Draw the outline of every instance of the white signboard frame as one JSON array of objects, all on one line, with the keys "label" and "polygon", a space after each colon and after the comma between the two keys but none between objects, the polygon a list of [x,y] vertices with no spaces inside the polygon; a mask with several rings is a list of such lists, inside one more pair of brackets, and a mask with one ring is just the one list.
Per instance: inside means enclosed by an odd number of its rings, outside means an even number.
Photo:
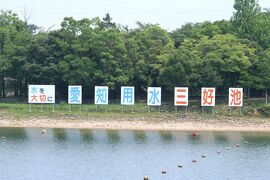
[{"label": "white signboard frame", "polygon": [[[134,105],[135,103],[135,90],[134,86],[121,86],[121,105]],[[132,94],[129,93],[133,92],[132,93]],[[131,102],[130,100],[131,98]]]},{"label": "white signboard frame", "polygon": [[[68,88],[68,104],[82,104],[82,86],[78,85],[69,85]],[[78,88],[79,90],[79,92],[72,92],[73,88]],[[76,98],[78,101],[75,102],[71,99]],[[76,93],[74,96],[73,93]]]},{"label": "white signboard frame", "polygon": [[161,106],[161,87],[148,87],[147,92],[147,105],[150,106]]},{"label": "white signboard frame", "polygon": [[55,85],[28,85],[28,103],[31,104],[54,104],[55,102]]},{"label": "white signboard frame", "polygon": [[[108,100],[109,90],[108,86],[95,86],[95,91],[94,95],[95,95],[94,101],[96,105],[108,105]],[[99,91],[100,90],[102,91]]]},{"label": "white signboard frame", "polygon": [[[233,107],[242,107],[243,105],[243,88],[229,88],[229,97],[228,106]],[[238,93],[240,93],[240,97],[239,95]],[[239,101],[240,98],[240,103]],[[238,99],[235,99],[236,98]],[[232,103],[233,102],[235,103]]]},{"label": "white signboard frame", "polygon": [[[201,90],[201,106],[213,106],[211,107],[215,106],[215,100],[216,96],[215,94],[216,88],[212,87],[202,87]],[[205,101],[205,97],[206,99],[206,101],[210,103],[204,103]]]},{"label": "white signboard frame", "polygon": [[188,99],[189,91],[188,87],[175,87],[174,96],[174,105],[177,106],[188,106],[188,105],[189,101],[188,103],[189,97]]}]

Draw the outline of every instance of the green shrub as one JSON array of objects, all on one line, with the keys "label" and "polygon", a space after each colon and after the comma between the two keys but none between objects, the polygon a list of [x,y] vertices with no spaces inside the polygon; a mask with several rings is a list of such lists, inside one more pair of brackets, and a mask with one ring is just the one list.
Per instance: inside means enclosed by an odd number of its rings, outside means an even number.
[{"label": "green shrub", "polygon": [[258,108],[258,112],[262,114],[262,115],[266,117],[270,117],[270,104],[266,105],[262,105],[259,107]]}]

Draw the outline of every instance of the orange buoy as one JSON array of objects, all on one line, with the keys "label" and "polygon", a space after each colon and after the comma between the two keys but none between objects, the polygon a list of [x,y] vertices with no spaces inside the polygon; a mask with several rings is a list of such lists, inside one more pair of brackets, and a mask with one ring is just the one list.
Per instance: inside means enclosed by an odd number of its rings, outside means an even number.
[{"label": "orange buoy", "polygon": [[198,136],[198,133],[194,132],[192,132],[192,136],[194,137]]}]

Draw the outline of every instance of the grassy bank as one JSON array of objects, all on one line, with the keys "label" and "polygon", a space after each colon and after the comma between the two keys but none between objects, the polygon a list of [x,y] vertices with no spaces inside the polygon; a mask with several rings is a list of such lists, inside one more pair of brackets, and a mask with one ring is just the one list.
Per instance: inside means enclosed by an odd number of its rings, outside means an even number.
[{"label": "grassy bank", "polygon": [[[149,108],[145,102],[136,103],[133,107],[131,106],[122,106],[118,103],[109,104],[108,106],[97,106],[93,104],[73,105],[71,106],[63,102],[54,105],[54,113],[53,110],[53,105],[49,104],[42,105],[36,104],[31,105],[31,112],[29,112],[30,109],[29,104],[21,103],[0,103],[0,118],[14,118],[19,119],[32,117],[37,118],[81,118],[86,119],[92,117],[114,118],[135,117],[162,117],[167,118],[179,116],[184,116],[185,112],[185,107],[178,107],[178,114],[175,113],[175,108],[172,102],[168,103],[163,103],[159,110],[156,106],[151,108],[151,113],[149,113]],[[224,102],[226,100],[217,102],[217,104],[214,109],[211,107],[205,107],[203,111],[204,112],[203,116],[233,116],[266,117],[270,117],[270,105],[264,105],[264,99],[250,99],[246,100],[240,114],[240,108],[234,108],[230,109]],[[200,101],[198,100],[191,100],[188,109],[188,114],[192,116],[202,116],[202,110],[200,106],[199,107]]]}]

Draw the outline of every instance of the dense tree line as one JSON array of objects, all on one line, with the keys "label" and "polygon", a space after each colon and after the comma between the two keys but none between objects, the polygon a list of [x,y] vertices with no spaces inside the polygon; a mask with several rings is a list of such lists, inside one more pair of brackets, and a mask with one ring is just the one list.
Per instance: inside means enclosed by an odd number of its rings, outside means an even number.
[{"label": "dense tree line", "polygon": [[121,85],[135,85],[137,94],[144,94],[148,86],[159,86],[164,87],[164,91],[171,92],[175,86],[187,86],[193,88],[199,88],[203,86],[213,86],[218,88],[221,92],[230,87],[240,86],[258,92],[267,91],[270,87],[270,9],[262,9],[256,0],[236,0],[234,5],[235,11],[230,20],[222,20],[214,22],[188,23],[170,33],[155,24],[149,24],[137,23],[137,28],[133,29],[116,24],[107,13],[103,19],[96,18],[76,20],[71,17],[66,17],[61,24],[61,28],[57,30],[45,31],[41,30],[36,26],[18,18],[18,16],[10,11],[0,11],[0,67],[1,97],[5,97],[8,93],[15,96],[23,97],[27,95],[28,84],[55,84],[58,96],[67,94],[67,86],[73,84],[79,84],[83,86],[84,97],[90,97],[95,85],[108,85],[112,96],[118,97]]}]

